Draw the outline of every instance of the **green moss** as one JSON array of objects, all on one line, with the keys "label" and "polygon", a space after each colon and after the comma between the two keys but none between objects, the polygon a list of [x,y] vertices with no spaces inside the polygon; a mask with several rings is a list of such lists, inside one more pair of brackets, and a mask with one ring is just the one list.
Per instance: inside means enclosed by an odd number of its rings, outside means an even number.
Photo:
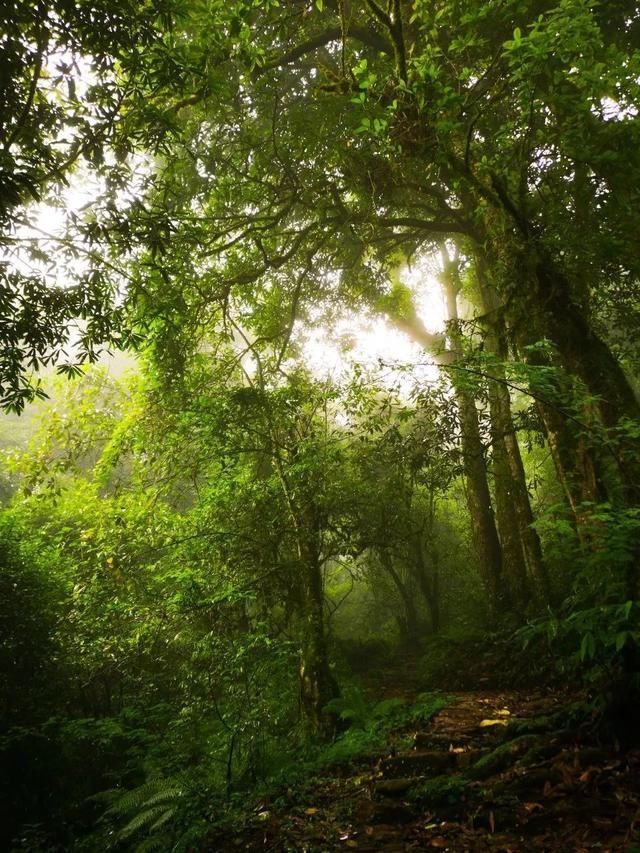
[{"label": "green moss", "polygon": [[451,697],[442,694],[434,693],[421,693],[413,704],[408,709],[406,716],[406,723],[427,723],[438,713],[451,703]]},{"label": "green moss", "polygon": [[522,755],[532,749],[538,739],[536,735],[523,735],[499,746],[494,750],[477,761],[469,771],[470,776],[474,779],[483,779],[500,772],[513,764]]},{"label": "green moss", "polygon": [[415,801],[430,807],[439,807],[458,804],[463,798],[470,779],[461,776],[440,775],[428,780],[413,790],[411,798]]},{"label": "green moss", "polygon": [[505,729],[503,740],[510,741],[515,738],[524,735],[545,733],[550,730],[554,724],[553,718],[549,715],[542,715],[531,719],[521,720],[513,720]]}]

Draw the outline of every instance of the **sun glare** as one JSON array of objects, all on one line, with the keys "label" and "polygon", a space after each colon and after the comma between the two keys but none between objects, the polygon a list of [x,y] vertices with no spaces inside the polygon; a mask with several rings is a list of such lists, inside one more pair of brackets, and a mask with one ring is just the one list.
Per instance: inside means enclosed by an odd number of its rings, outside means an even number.
[{"label": "sun glare", "polygon": [[[416,371],[427,380],[434,381],[439,375],[439,369],[421,346],[414,342],[404,333],[396,329],[382,316],[363,313],[346,312],[330,326],[320,323],[314,328],[299,328],[297,338],[306,364],[315,375],[338,379],[346,377],[353,369],[354,363],[370,369],[380,365],[392,366],[412,365],[415,377]],[[407,270],[403,281],[412,288],[418,316],[428,332],[435,333],[445,331],[446,309],[441,287],[425,261]]]}]

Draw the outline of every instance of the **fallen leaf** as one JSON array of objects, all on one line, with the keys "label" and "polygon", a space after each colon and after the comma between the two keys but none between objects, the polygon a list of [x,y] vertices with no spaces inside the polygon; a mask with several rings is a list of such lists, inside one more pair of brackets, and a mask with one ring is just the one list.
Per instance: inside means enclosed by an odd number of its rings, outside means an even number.
[{"label": "fallen leaf", "polygon": [[446,839],[438,836],[431,839],[430,844],[433,847],[443,849],[448,847],[448,843]]},{"label": "fallen leaf", "polygon": [[316,815],[319,811],[319,809],[315,807],[310,807],[306,809],[305,810],[305,814],[309,816]]},{"label": "fallen leaf", "polygon": [[594,767],[590,767],[581,774],[577,780],[581,783],[588,783],[594,776],[598,775],[600,771]]},{"label": "fallen leaf", "polygon": [[367,799],[361,799],[357,804],[355,811],[356,820],[360,823],[369,823],[375,814],[376,812],[376,808],[373,802]]},{"label": "fallen leaf", "polygon": [[576,770],[562,763],[558,762],[555,766],[562,776],[563,783],[567,788],[572,789],[575,783]]},{"label": "fallen leaf", "polygon": [[507,721],[503,719],[485,719],[480,722],[480,727],[482,728],[496,726],[498,725],[505,726],[507,725]]},{"label": "fallen leaf", "polygon": [[511,712],[508,709],[504,708],[496,712],[498,716],[511,716]]}]

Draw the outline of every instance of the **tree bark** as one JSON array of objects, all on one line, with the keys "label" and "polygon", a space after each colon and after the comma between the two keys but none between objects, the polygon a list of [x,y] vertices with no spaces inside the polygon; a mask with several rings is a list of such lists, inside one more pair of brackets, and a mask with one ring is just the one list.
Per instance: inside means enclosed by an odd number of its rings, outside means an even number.
[{"label": "tree bark", "polygon": [[[474,397],[460,381],[460,375],[451,370],[451,380],[459,412],[464,473],[466,482],[467,501],[471,518],[474,544],[479,561],[481,577],[489,595],[490,605],[493,615],[502,612],[512,605],[503,582],[503,555],[492,506],[483,445],[480,432],[479,419]],[[452,347],[456,360],[460,354],[457,300],[459,288],[452,274],[451,262],[443,249],[444,272],[443,279]]]},{"label": "tree bark", "polygon": [[[478,283],[487,332],[485,342],[488,349],[499,361],[489,371],[492,377],[489,388],[496,485],[496,505],[501,539],[506,552],[503,528],[510,527],[514,522],[517,534],[512,537],[518,540],[508,547],[515,552],[519,550],[524,564],[525,578],[531,580],[535,596],[542,604],[550,601],[550,583],[539,537],[533,525],[534,519],[527,486],[525,472],[512,415],[510,391],[506,384],[504,364],[508,354],[508,347],[504,322],[500,314],[497,296],[488,280],[482,259],[478,259],[477,266]],[[520,575],[522,569],[516,552],[513,577]],[[528,594],[529,583],[525,581],[522,594]],[[501,515],[504,519],[501,525]]]},{"label": "tree bark", "polygon": [[[573,299],[571,283],[549,258],[533,247],[524,265],[532,277],[527,299],[512,319],[511,326],[518,343],[523,350],[543,338],[550,339],[562,368],[569,377],[575,377],[585,390],[584,399],[580,401],[580,391],[558,381],[558,392],[548,406],[544,403],[549,391],[542,389],[540,410],[548,432],[549,442],[557,469],[562,471],[561,478],[573,507],[582,500],[608,500],[613,504],[635,505],[640,501],[640,473],[635,444],[618,433],[625,422],[640,419],[640,405],[624,372],[606,343],[590,325],[586,311]],[[545,357],[532,352],[526,359],[532,364],[545,363]],[[575,410],[578,423],[564,414],[567,409]]]},{"label": "tree bark", "polygon": [[419,639],[420,631],[418,614],[415,599],[412,593],[403,582],[395,568],[391,556],[386,548],[377,548],[380,561],[382,566],[394,583],[403,602],[404,614],[404,638],[408,646],[414,646]]},{"label": "tree bark", "polygon": [[319,548],[315,539],[315,526],[312,519],[306,517],[300,520],[298,549],[299,553],[304,605],[300,665],[299,669],[301,706],[307,731],[315,737],[326,737],[332,734],[335,720],[326,710],[327,703],[338,695],[338,688],[330,669],[325,630],[324,601],[323,584]]},{"label": "tree bark", "polygon": [[416,579],[427,605],[431,622],[431,634],[438,634],[441,627],[440,586],[440,578],[437,552],[434,545],[430,548],[431,554],[430,567],[425,559],[423,537],[419,532],[414,538],[414,547],[416,559]]},{"label": "tree bark", "polygon": [[473,539],[479,562],[481,577],[488,594],[492,613],[496,615],[508,609],[511,605],[503,580],[503,558],[492,506],[484,454],[484,449],[480,435],[478,414],[473,396],[466,390],[456,386],[454,378],[454,391],[459,411],[463,457],[463,467],[466,483],[467,501],[471,519]]},{"label": "tree bark", "polygon": [[539,260],[536,266],[536,275],[539,287],[539,298],[545,306],[546,325],[550,338],[556,346],[565,368],[568,372],[578,376],[585,386],[594,396],[603,424],[607,427],[615,427],[624,418],[640,419],[640,405],[626,376],[606,343],[595,333],[581,309],[571,298],[570,282],[547,260]]},{"label": "tree bark", "polygon": [[530,587],[526,565],[520,525],[515,503],[515,485],[513,481],[506,448],[504,414],[495,383],[490,383],[489,396],[493,458],[493,473],[497,524],[503,556],[503,570],[505,583],[509,589],[509,595],[513,608],[521,617],[524,613],[530,600]]},{"label": "tree bark", "polygon": [[512,500],[527,572],[533,583],[537,598],[544,603],[548,603],[550,599],[550,585],[548,571],[543,556],[541,543],[537,532],[533,526],[534,519],[527,487],[524,468],[511,413],[511,403],[508,388],[498,381],[493,383],[494,407],[497,431],[501,433],[503,439],[509,487],[507,496]]},{"label": "tree bark", "polygon": [[[488,595],[491,612],[496,615],[509,607],[508,596],[502,582],[502,553],[492,506],[478,415],[474,397],[460,380],[460,375],[452,370],[450,376],[459,412],[463,464],[466,486],[467,503],[471,520],[473,540],[479,563],[479,572]],[[443,282],[447,302],[450,331],[453,347],[444,353],[444,336],[430,334],[415,314],[410,317],[387,316],[393,325],[408,335],[434,357],[441,365],[452,364],[459,358],[458,332],[457,292],[454,283],[445,276]]]}]

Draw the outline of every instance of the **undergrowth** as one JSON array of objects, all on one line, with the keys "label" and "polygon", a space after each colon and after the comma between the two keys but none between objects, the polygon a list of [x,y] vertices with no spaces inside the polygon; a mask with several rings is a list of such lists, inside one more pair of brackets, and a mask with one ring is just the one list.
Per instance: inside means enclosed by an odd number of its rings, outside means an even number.
[{"label": "undergrowth", "polygon": [[445,695],[434,693],[421,693],[413,703],[398,697],[382,700],[374,703],[368,702],[360,689],[353,685],[340,697],[331,701],[328,708],[338,715],[339,719],[349,723],[349,728],[337,737],[335,741],[318,754],[318,762],[322,765],[340,762],[353,761],[365,755],[379,752],[387,746],[390,735],[412,725],[427,722],[450,702]]},{"label": "undergrowth", "polygon": [[[376,758],[392,745],[401,748],[408,744],[407,730],[416,725],[426,723],[450,702],[444,694],[422,692],[413,703],[399,697],[370,702],[354,683],[346,686],[341,696],[330,703],[326,710],[332,711],[345,727],[329,744],[292,741],[271,757],[271,774],[254,787],[253,792],[257,799],[291,804],[293,789],[302,801],[323,776],[330,774],[332,767]],[[223,797],[220,790],[201,772],[196,780],[193,773],[186,772],[175,776],[153,778],[134,789],[109,791],[99,796],[108,806],[103,816],[100,837],[106,849],[140,852],[169,849],[182,852],[192,848],[198,834],[238,824],[247,818],[247,790],[236,790]]]}]

